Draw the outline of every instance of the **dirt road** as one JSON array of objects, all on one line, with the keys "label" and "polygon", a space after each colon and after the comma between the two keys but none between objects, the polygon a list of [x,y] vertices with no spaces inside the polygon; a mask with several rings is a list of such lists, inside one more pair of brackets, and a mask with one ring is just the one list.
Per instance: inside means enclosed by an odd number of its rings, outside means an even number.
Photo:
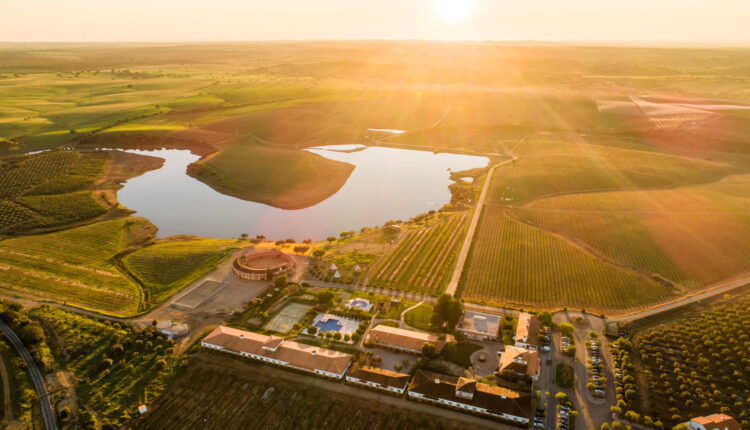
[{"label": "dirt road", "polygon": [[478,200],[475,209],[473,216],[457,259],[456,266],[453,274],[445,293],[453,296],[455,294],[471,245],[486,198],[487,192],[494,172],[497,168],[517,160],[517,157],[511,153],[512,158],[503,162],[497,164],[489,169],[488,173]]}]

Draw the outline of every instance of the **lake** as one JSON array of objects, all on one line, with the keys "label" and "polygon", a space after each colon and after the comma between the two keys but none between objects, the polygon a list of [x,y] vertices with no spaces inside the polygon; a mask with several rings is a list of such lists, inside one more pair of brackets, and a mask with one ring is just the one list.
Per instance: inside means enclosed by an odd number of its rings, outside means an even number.
[{"label": "lake", "polygon": [[224,195],[186,174],[187,166],[200,158],[187,150],[164,149],[160,150],[129,150],[128,152],[165,158],[163,167],[127,181],[117,194],[119,202],[159,227],[158,237],[186,234],[220,238],[233,238],[245,233],[253,237],[261,234],[272,240],[293,238],[299,241],[308,238],[320,240],[328,236],[338,236],[340,232],[379,225],[393,219],[405,220],[432,209],[436,210],[450,201],[450,170],[458,171],[487,166],[489,159],[485,157],[380,147],[370,147],[359,145],[342,145],[306,149],[327,158],[352,164],[355,168],[344,186],[329,198],[313,206],[298,210],[285,210]]}]

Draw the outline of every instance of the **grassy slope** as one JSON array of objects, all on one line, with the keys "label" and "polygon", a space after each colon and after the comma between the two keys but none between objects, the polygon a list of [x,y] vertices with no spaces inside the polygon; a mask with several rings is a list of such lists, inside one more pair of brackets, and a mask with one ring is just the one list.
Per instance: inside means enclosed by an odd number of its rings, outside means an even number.
[{"label": "grassy slope", "polygon": [[307,152],[249,143],[240,143],[227,148],[215,156],[194,165],[188,173],[220,192],[247,200],[259,202],[285,209],[298,209],[314,205],[331,196],[343,186],[354,167],[348,164],[327,159],[321,156]]},{"label": "grassy slope", "polygon": [[4,293],[41,298],[110,314],[129,315],[140,311],[143,300],[140,288],[116,269],[110,260],[117,253],[152,236],[156,228],[143,218],[128,218],[103,222],[56,233],[10,239],[0,242],[1,272],[0,288]]},{"label": "grassy slope", "polygon": [[125,256],[122,260],[127,269],[144,283],[149,293],[148,303],[150,307],[157,305],[173,294],[210,271],[229,251],[235,241],[218,239],[202,239],[185,241],[159,243],[142,248]]},{"label": "grassy slope", "polygon": [[549,307],[574,307],[606,311],[634,308],[670,298],[673,294],[668,288],[626,269],[606,263],[558,238],[537,229],[515,221],[507,217],[500,208],[485,207],[478,228],[462,281],[462,297],[491,302],[495,301],[520,306]]}]

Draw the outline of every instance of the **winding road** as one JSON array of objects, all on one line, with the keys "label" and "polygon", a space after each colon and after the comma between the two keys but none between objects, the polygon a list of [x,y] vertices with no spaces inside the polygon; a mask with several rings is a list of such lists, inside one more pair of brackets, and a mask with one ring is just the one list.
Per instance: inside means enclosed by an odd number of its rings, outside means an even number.
[{"label": "winding road", "polygon": [[50,394],[45,386],[44,379],[42,375],[28,350],[14,331],[8,326],[4,322],[0,321],[0,329],[5,335],[24,361],[27,367],[40,402],[43,420],[47,430],[57,430],[58,428],[50,398]]}]

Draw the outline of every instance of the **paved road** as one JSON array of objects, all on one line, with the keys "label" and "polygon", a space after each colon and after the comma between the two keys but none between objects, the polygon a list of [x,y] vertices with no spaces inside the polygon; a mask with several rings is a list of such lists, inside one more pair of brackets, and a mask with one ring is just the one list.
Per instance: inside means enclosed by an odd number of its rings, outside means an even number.
[{"label": "paved road", "polygon": [[5,420],[9,422],[13,420],[13,409],[10,396],[11,395],[9,382],[9,378],[8,373],[3,359],[0,355],[0,377],[2,378],[3,390],[4,410],[4,414]]},{"label": "paved road", "polygon": [[455,294],[471,245],[482,210],[487,193],[494,171],[499,167],[515,161],[517,157],[511,154],[513,158],[497,164],[489,170],[481,192],[468,230],[465,237],[462,247],[459,253],[454,271],[445,293],[453,296]]},{"label": "paved road", "polygon": [[12,329],[0,320],[0,328],[6,336],[12,345],[18,352],[26,364],[37,394],[40,400],[41,409],[44,423],[47,430],[55,430],[58,428],[50,398],[50,394],[45,386],[43,377],[31,355],[20,339]]},{"label": "paved road", "polygon": [[692,296],[682,298],[672,302],[660,305],[647,309],[629,314],[610,318],[607,318],[607,322],[615,323],[620,322],[622,323],[629,322],[657,314],[669,310],[683,306],[721,294],[726,293],[737,288],[750,284],[750,274],[733,280],[723,281],[708,288],[709,289]]}]

